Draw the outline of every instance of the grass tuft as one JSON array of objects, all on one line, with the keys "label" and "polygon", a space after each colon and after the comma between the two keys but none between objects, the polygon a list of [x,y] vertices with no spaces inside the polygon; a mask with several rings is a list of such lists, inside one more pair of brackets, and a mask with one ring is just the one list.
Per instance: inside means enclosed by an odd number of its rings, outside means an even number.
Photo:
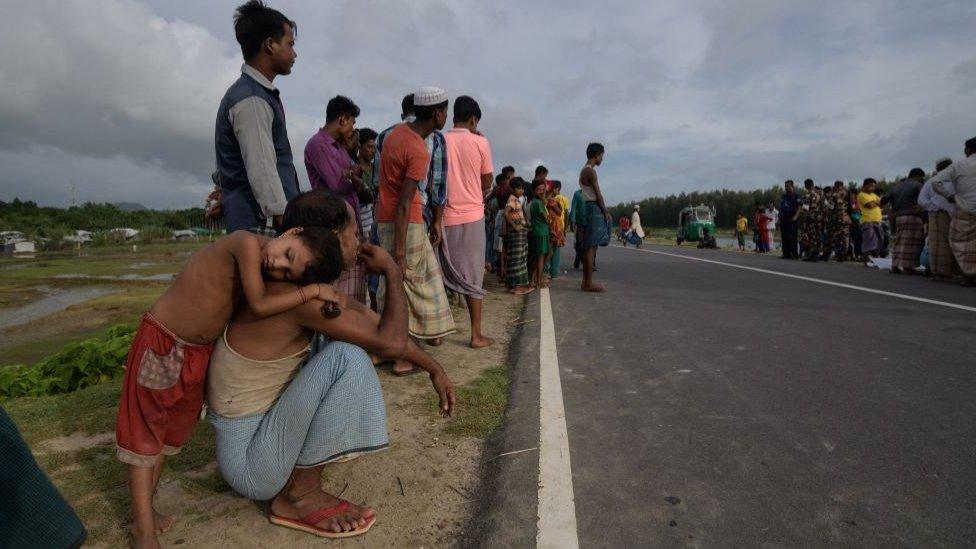
[{"label": "grass tuft", "polygon": [[507,366],[501,365],[487,369],[476,379],[470,383],[457,389],[458,404],[453,420],[446,429],[447,433],[458,436],[467,437],[485,438],[501,426],[504,412],[507,404],[508,379]]}]

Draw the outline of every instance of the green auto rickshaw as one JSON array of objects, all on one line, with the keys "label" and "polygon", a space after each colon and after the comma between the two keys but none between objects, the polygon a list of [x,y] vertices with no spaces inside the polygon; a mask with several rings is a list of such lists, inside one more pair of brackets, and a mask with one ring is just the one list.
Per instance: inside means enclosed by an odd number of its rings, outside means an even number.
[{"label": "green auto rickshaw", "polygon": [[679,213],[677,234],[676,241],[679,246],[685,241],[693,242],[697,242],[701,240],[703,234],[707,230],[710,235],[715,236],[715,210],[709,206],[702,204],[696,206],[685,206]]}]

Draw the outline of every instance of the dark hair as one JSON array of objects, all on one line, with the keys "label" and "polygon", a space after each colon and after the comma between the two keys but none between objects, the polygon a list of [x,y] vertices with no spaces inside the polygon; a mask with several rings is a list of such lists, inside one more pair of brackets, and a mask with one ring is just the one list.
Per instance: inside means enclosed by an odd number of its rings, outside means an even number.
[{"label": "dark hair", "polygon": [[282,221],[282,230],[286,230],[296,227],[320,227],[331,230],[343,229],[350,220],[348,214],[345,201],[335,196],[328,189],[320,188],[302,193],[290,200],[286,206]]},{"label": "dark hair", "polygon": [[360,114],[360,109],[350,98],[340,95],[338,95],[329,100],[326,109],[326,124],[333,122],[342,116],[348,116],[356,119]]},{"label": "dark hair", "polygon": [[401,102],[401,119],[409,115],[414,113],[415,109],[414,104],[414,95],[413,93],[405,95]]},{"label": "dark hair", "polygon": [[538,177],[543,174],[548,174],[548,170],[544,165],[540,165],[536,167],[535,172],[535,176]]},{"label": "dark hair", "polygon": [[370,128],[359,128],[359,141],[360,145],[365,145],[368,141],[376,139],[378,135],[377,132]]},{"label": "dark hair", "polygon": [[508,166],[503,167],[501,171],[501,173],[508,173],[514,176],[515,172],[516,171],[514,167],[510,165],[506,165]]},{"label": "dark hair", "polygon": [[838,180],[836,180],[833,185],[835,188],[844,186],[844,184],[842,181]]},{"label": "dark hair", "polygon": [[559,180],[554,180],[552,183],[554,188],[557,189],[561,190],[562,186],[561,181]]},{"label": "dark hair", "polygon": [[537,179],[532,181],[531,189],[534,195],[536,189],[540,186],[544,186],[546,184],[544,180],[539,180]]},{"label": "dark hair", "polygon": [[762,207],[762,203],[761,205],[760,201],[755,201],[754,203],[754,207]]},{"label": "dark hair", "polygon": [[510,187],[514,190],[518,188],[525,188],[525,182],[523,178],[519,177],[514,177],[510,183]]},{"label": "dark hair", "polygon": [[592,159],[604,152],[605,150],[603,145],[599,143],[590,143],[586,149],[586,153],[587,159]]},{"label": "dark hair", "polygon": [[497,174],[495,178],[495,183],[500,185],[501,183],[507,179],[507,177],[504,172]]},{"label": "dark hair", "polygon": [[795,185],[794,181],[791,179],[789,179],[784,182],[784,186],[788,185],[787,184],[796,186]]},{"label": "dark hair", "polygon": [[971,151],[976,152],[976,136],[965,141],[964,146],[967,150]]},{"label": "dark hair", "polygon": [[925,173],[923,169],[917,167],[910,169],[908,176],[910,178],[914,178],[925,179]]},{"label": "dark hair", "polygon": [[435,112],[448,109],[449,101],[445,101],[439,104],[427,106],[419,106],[415,105],[414,110],[414,114],[417,121],[425,121],[432,120]]},{"label": "dark hair", "polygon": [[862,184],[862,188],[870,184],[875,184],[877,183],[875,179],[871,178],[865,178]]},{"label": "dark hair", "polygon": [[482,112],[478,103],[471,96],[461,95],[455,100],[454,107],[454,112],[453,119],[455,123],[463,123],[468,121],[472,117],[476,117],[480,120],[482,117]]},{"label": "dark hair", "polygon": [[318,227],[305,227],[296,235],[311,251],[313,259],[295,283],[302,285],[317,283],[330,283],[336,280],[342,272],[343,266],[343,254],[340,241],[335,230]]},{"label": "dark hair", "polygon": [[808,189],[814,187],[814,182],[812,179],[808,178],[804,180],[804,187]]},{"label": "dark hair", "polygon": [[936,166],[936,172],[941,171],[952,165],[952,160],[949,158],[944,158],[937,161]]},{"label": "dark hair", "polygon": [[280,12],[267,6],[260,0],[250,0],[236,8],[234,16],[234,28],[236,39],[240,45],[243,57],[247,61],[253,59],[260,51],[264,41],[269,38],[279,42],[285,33],[284,25],[290,26],[293,31],[297,33],[297,26],[294,21],[290,20]]}]

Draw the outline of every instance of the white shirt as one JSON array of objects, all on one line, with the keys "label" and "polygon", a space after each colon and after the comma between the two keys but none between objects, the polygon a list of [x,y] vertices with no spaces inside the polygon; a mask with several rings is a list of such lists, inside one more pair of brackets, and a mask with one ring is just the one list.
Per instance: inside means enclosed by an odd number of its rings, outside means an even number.
[{"label": "white shirt", "polygon": [[636,209],[632,214],[631,219],[631,227],[630,231],[636,233],[638,237],[643,238],[645,235],[643,230],[639,213]]},{"label": "white shirt", "polygon": [[[929,178],[923,185],[918,198],[918,204],[931,213],[942,211],[952,214],[956,207],[946,198],[934,191],[933,178]],[[951,182],[947,182],[943,184],[943,188],[950,196],[955,193]]]},{"label": "white shirt", "polygon": [[[936,192],[944,197],[955,196],[955,206],[976,215],[976,153],[962,160],[951,165],[935,175],[930,179]],[[948,187],[946,183],[952,183],[952,188]]]}]

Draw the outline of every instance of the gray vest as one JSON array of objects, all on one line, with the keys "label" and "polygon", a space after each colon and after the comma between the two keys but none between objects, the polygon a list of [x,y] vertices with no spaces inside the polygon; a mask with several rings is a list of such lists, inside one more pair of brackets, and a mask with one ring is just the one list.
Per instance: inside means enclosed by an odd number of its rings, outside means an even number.
[{"label": "gray vest", "polygon": [[222,193],[221,201],[228,232],[265,226],[265,218],[251,190],[239,144],[229,119],[230,109],[241,100],[255,96],[267,101],[273,111],[272,139],[275,150],[277,169],[285,196],[289,200],[299,193],[298,179],[287,134],[284,111],[277,90],[269,90],[248,75],[243,75],[228,89],[219,106],[216,122],[215,137],[216,167],[219,173]]}]

